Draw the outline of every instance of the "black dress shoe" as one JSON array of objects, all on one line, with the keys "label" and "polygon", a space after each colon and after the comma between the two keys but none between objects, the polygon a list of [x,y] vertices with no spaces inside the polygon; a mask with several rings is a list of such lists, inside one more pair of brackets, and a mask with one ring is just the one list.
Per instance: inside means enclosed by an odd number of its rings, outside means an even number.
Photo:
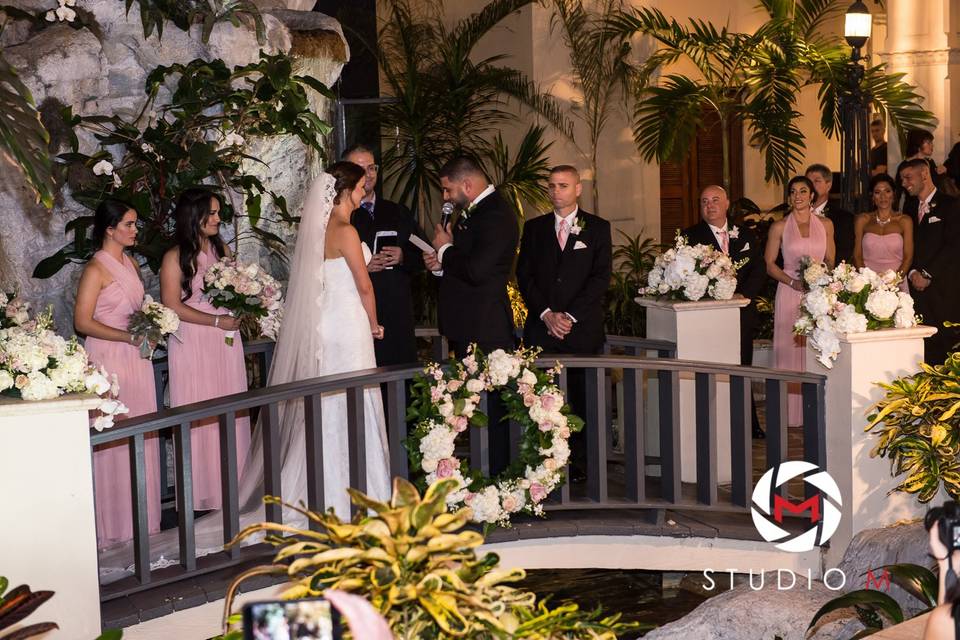
[{"label": "black dress shoe", "polygon": [[758,426],[754,426],[752,430],[752,439],[766,439],[765,431]]}]

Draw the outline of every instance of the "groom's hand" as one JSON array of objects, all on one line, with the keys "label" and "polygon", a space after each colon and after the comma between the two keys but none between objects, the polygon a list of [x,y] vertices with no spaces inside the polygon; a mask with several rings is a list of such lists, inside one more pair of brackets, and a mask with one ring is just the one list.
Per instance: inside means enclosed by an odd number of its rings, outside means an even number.
[{"label": "groom's hand", "polygon": [[453,239],[450,222],[444,228],[439,224],[435,224],[435,232],[432,244],[437,251],[445,245],[453,243]]},{"label": "groom's hand", "polygon": [[441,265],[437,257],[437,254],[433,252],[423,252],[423,258],[425,266],[429,271],[434,272],[441,270]]}]

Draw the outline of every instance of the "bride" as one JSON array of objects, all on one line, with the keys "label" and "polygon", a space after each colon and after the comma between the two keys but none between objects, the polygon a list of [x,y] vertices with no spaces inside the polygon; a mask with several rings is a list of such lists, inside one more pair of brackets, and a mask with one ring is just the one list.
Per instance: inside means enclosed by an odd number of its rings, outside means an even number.
[{"label": "bride", "polygon": [[[366,267],[372,253],[361,241],[349,218],[364,194],[364,170],[350,162],[336,162],[315,180],[303,210],[291,269],[282,325],[268,379],[268,386],[376,367],[373,339],[382,339],[385,330],[377,322],[375,295]],[[339,517],[349,519],[347,406],[346,391],[322,395],[323,482],[325,510],[333,507]],[[281,471],[281,495],[285,501],[294,504],[307,501],[306,451],[303,400],[293,400],[280,405]],[[366,450],[366,492],[376,499],[387,500],[390,494],[389,457],[382,400],[378,384],[364,390],[364,439]],[[242,507],[251,507],[262,498],[262,439],[256,435],[241,490]],[[283,522],[297,520],[295,513],[286,509]]]}]

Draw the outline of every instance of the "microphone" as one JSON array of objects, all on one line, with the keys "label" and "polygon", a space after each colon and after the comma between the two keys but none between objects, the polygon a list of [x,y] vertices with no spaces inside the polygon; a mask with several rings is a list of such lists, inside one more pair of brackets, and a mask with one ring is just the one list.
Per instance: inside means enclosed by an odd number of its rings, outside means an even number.
[{"label": "microphone", "polygon": [[450,220],[450,218],[456,206],[451,202],[445,202],[442,207],[441,212],[441,227],[445,230]]}]

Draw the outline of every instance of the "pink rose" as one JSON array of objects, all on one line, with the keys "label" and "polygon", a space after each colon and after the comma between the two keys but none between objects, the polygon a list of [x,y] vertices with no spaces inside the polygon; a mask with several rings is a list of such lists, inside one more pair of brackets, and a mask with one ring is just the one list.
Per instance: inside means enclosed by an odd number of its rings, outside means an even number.
[{"label": "pink rose", "polygon": [[523,383],[518,383],[518,393],[522,395],[526,395],[530,393],[531,389],[530,385]]},{"label": "pink rose", "polygon": [[442,391],[440,387],[433,387],[431,390],[431,399],[433,402],[437,402],[441,399],[442,395]]},{"label": "pink rose", "polygon": [[474,498],[476,494],[468,491],[465,495],[464,500],[465,504],[470,504]]},{"label": "pink rose", "polygon": [[447,390],[452,393],[457,391],[464,383],[460,380],[450,380],[447,384]]},{"label": "pink rose", "polygon": [[459,465],[456,458],[444,458],[439,461],[435,473],[438,478],[450,478]]},{"label": "pink rose", "polygon": [[549,394],[545,394],[541,396],[541,405],[545,411],[552,411],[556,408],[557,400],[556,396]]},{"label": "pink rose", "polygon": [[468,423],[468,418],[465,416],[456,416],[451,419],[451,424],[455,431],[461,433],[467,429]]},{"label": "pink rose", "polygon": [[514,496],[508,493],[503,499],[502,506],[504,510],[511,513],[516,512],[519,508],[518,502]]},{"label": "pink rose", "polygon": [[555,425],[551,422],[547,421],[539,425],[539,429],[544,432],[546,432],[551,431],[554,427]]},{"label": "pink rose", "polygon": [[558,434],[561,438],[568,439],[570,435],[570,431],[568,427],[567,426],[563,426],[558,429]]},{"label": "pink rose", "polygon": [[443,377],[443,373],[441,369],[435,369],[432,374],[434,379],[438,381],[442,380]]},{"label": "pink rose", "polygon": [[532,482],[529,488],[529,492],[531,500],[535,503],[538,503],[545,499],[547,495],[547,492],[543,486],[540,483]]},{"label": "pink rose", "polygon": [[528,393],[523,395],[523,400],[525,407],[529,408],[533,405],[536,399],[535,395],[531,393]]}]

